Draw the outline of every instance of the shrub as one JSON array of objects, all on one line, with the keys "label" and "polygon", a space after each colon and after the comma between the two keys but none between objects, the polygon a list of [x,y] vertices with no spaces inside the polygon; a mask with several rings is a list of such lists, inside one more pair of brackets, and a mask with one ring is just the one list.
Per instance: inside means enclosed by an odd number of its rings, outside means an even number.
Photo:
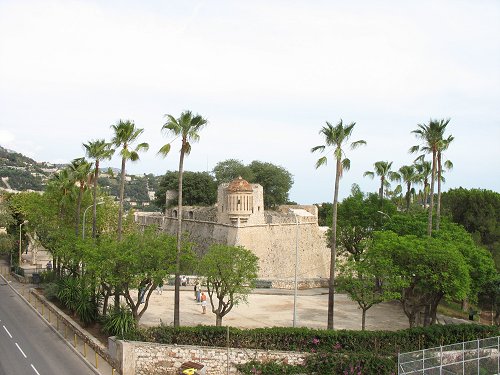
[{"label": "shrub", "polygon": [[129,334],[133,334],[137,327],[136,322],[131,312],[128,308],[124,306],[120,306],[118,310],[112,309],[110,313],[104,317],[103,324],[103,331],[108,334],[114,336],[124,337]]},{"label": "shrub", "polygon": [[50,283],[45,284],[44,289],[44,294],[47,299],[51,301],[54,301],[58,299],[57,295],[58,293],[59,288],[57,283],[50,282]]},{"label": "shrub", "polygon": [[83,287],[79,290],[77,298],[75,311],[78,317],[84,325],[88,325],[95,322],[98,317],[98,306],[99,304],[97,299],[89,289]]},{"label": "shrub", "polygon": [[74,313],[77,307],[78,302],[79,298],[79,288],[80,288],[78,279],[71,277],[67,277],[59,280],[58,284],[58,288],[57,297],[61,303],[73,313]]}]

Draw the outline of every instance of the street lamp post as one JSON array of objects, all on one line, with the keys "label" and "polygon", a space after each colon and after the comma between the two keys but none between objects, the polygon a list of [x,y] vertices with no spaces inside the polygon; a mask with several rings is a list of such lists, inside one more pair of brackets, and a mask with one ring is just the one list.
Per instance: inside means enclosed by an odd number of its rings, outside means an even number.
[{"label": "street lamp post", "polygon": [[296,327],[297,319],[297,284],[298,262],[298,245],[299,227],[298,218],[294,210],[293,209],[289,209],[293,214],[295,219],[296,227],[296,233],[295,260],[294,281],[294,292],[293,313],[293,325],[294,329]]},{"label": "street lamp post", "polygon": [[21,261],[22,253],[22,225],[26,224],[29,222],[26,220],[19,225],[19,267],[21,267],[22,259]]},{"label": "street lamp post", "polygon": [[388,218],[390,221],[391,219],[391,217],[386,213],[382,211],[377,211],[377,213],[381,214]]},{"label": "street lamp post", "polygon": [[[93,205],[89,205],[84,211],[83,217],[82,232],[82,239],[85,239],[85,220],[87,211],[92,207],[93,207]],[[98,205],[105,203],[104,201],[100,201],[95,204]]]}]

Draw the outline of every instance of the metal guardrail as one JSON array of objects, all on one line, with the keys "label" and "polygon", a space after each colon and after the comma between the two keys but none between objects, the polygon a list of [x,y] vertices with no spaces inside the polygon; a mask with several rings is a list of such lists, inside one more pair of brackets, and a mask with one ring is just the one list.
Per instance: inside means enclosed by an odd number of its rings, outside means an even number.
[{"label": "metal guardrail", "polygon": [[500,336],[496,337],[481,339],[416,351],[398,354],[398,374],[405,375],[432,375],[436,374],[443,375],[464,375],[472,374],[477,375],[496,374],[500,374]]}]

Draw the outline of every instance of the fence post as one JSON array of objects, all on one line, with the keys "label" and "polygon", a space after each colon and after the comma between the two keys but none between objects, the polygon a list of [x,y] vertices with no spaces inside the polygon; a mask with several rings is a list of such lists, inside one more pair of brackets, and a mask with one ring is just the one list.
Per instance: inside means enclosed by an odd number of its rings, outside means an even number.
[{"label": "fence post", "polygon": [[75,331],[74,336],[74,346],[76,349],[77,343],[77,335]]},{"label": "fence post", "polygon": [[477,339],[477,374],[479,375],[480,373],[480,357],[479,350],[480,346],[479,343],[479,339]]},{"label": "fence post", "polygon": [[97,370],[98,368],[98,355],[96,351],[95,352],[95,366]]},{"label": "fence post", "polygon": [[87,355],[87,345],[85,341],[84,342],[84,356],[86,359]]}]

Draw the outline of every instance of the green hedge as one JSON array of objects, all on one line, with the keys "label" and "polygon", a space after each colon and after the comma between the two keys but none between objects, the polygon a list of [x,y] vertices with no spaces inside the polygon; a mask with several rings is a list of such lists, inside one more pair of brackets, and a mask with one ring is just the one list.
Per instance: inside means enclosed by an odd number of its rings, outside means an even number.
[{"label": "green hedge", "polygon": [[361,374],[368,375],[396,374],[397,360],[393,357],[382,357],[369,353],[358,353],[349,355],[321,353],[309,355],[304,365],[300,366],[294,366],[286,364],[273,362],[261,363],[254,361],[238,366],[238,370],[242,373],[248,375],[280,374],[284,375],[301,374],[330,374],[357,375]]},{"label": "green hedge", "polygon": [[[275,350],[309,352],[364,353],[372,353],[384,355],[394,355],[400,352],[405,352],[494,336],[500,336],[500,331],[498,327],[473,324],[464,324],[460,325],[437,325],[425,328],[421,327],[397,331],[380,331],[318,330],[303,328],[263,328],[242,330],[230,327],[229,342],[230,347],[253,349]],[[159,326],[139,330],[127,335],[124,339],[169,344],[227,347],[227,327],[202,326],[173,328],[169,326]]]}]

